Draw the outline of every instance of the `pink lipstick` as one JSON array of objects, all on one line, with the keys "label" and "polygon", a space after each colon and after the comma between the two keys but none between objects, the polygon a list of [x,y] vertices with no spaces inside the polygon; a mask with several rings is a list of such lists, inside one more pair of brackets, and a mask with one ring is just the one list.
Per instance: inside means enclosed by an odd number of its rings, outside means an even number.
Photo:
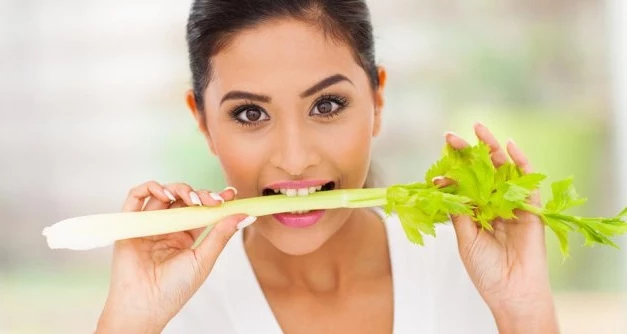
[{"label": "pink lipstick", "polygon": [[300,214],[290,213],[284,213],[274,214],[273,217],[282,224],[289,227],[298,228],[303,228],[311,226],[318,222],[324,214],[326,210],[315,210]]},{"label": "pink lipstick", "polygon": [[[322,190],[329,190],[334,188],[335,183],[329,180],[319,179],[314,179],[310,180],[288,181],[275,182],[265,187],[264,194],[272,195],[273,190],[275,194],[282,193],[288,196],[306,196],[314,192]],[[294,228],[303,228],[311,226],[317,223],[322,217],[326,210],[314,210],[306,212],[289,212],[274,214],[273,217],[280,223],[286,226]]]}]

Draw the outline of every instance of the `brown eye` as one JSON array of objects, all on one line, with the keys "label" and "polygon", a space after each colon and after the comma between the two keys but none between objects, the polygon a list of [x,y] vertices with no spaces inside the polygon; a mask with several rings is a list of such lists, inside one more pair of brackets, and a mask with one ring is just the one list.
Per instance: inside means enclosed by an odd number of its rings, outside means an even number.
[{"label": "brown eye", "polygon": [[236,119],[240,122],[245,123],[255,123],[263,121],[269,119],[268,115],[263,111],[259,109],[253,108],[248,108],[241,111],[235,115]]},{"label": "brown eye", "polygon": [[318,112],[321,114],[325,114],[330,112],[333,111],[333,104],[329,101],[324,101],[317,105]]},{"label": "brown eye", "polygon": [[340,108],[339,104],[333,101],[329,100],[322,100],[315,105],[311,113],[311,114],[318,115],[327,115],[332,113],[336,111]]},{"label": "brown eye", "polygon": [[261,116],[261,112],[257,110],[251,109],[245,111],[246,117],[249,121],[257,121],[259,120]]}]

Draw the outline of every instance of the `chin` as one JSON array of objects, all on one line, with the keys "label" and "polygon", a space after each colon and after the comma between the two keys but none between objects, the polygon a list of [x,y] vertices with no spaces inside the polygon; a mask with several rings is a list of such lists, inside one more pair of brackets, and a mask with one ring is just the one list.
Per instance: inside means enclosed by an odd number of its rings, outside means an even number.
[{"label": "chin", "polygon": [[319,231],[303,229],[300,229],[277,235],[268,236],[268,240],[275,248],[283,253],[294,256],[299,256],[313,253],[319,249],[332,237],[333,233],[329,233],[328,231]]},{"label": "chin", "polygon": [[326,217],[318,223],[312,226],[305,228],[293,228],[284,226],[276,221],[268,221],[268,225],[274,225],[269,229],[264,229],[259,231],[262,236],[274,247],[279,251],[288,255],[297,256],[306,255],[315,252],[322,247],[331,239],[335,236],[345,223],[350,213],[350,210],[344,209],[336,209],[330,217]]}]

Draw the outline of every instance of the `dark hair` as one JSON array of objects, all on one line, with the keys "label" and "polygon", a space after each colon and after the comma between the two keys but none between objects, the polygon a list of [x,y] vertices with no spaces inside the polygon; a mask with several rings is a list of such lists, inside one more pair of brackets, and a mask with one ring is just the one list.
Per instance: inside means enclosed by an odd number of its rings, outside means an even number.
[{"label": "dark hair", "polygon": [[187,25],[187,42],[195,101],[200,112],[204,113],[203,93],[211,79],[212,72],[210,58],[226,46],[237,32],[277,18],[294,18],[319,26],[324,33],[338,41],[347,43],[352,47],[356,60],[367,74],[374,90],[378,85],[378,77],[375,60],[373,35],[368,8],[364,0],[195,0],[192,5]]}]

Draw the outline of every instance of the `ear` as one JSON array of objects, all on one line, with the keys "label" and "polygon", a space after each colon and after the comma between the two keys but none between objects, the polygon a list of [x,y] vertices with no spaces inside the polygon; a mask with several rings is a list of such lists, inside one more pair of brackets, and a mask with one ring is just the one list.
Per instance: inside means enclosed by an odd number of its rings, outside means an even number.
[{"label": "ear", "polygon": [[197,106],[195,96],[193,90],[189,89],[186,93],[186,103],[188,107],[195,119],[197,123],[198,128],[206,139],[208,144],[211,151],[214,155],[216,154],[212,139],[208,130],[205,113],[203,110],[199,110]]},{"label": "ear", "polygon": [[378,86],[375,92],[375,117],[373,131],[373,136],[377,136],[379,134],[381,127],[381,115],[384,105],[384,91],[386,83],[387,77],[387,73],[384,67],[378,65],[377,69],[378,81]]}]

